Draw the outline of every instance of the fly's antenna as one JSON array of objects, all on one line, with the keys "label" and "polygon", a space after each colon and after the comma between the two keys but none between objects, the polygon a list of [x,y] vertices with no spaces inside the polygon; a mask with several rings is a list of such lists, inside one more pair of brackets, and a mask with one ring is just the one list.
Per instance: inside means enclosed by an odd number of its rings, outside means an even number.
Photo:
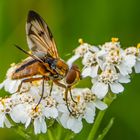
[{"label": "fly's antenna", "polygon": [[36,56],[29,53],[17,45],[14,45],[15,47],[29,56],[38,61],[39,61],[39,62],[44,64],[44,63],[41,59]]}]

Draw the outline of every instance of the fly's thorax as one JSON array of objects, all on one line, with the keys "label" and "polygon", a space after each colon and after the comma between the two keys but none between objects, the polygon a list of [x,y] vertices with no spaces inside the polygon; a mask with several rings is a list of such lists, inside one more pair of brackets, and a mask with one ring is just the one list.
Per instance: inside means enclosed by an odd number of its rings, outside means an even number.
[{"label": "fly's thorax", "polygon": [[47,71],[49,69],[51,72],[51,77],[55,79],[63,79],[66,75],[68,71],[68,66],[62,59],[56,58],[57,59],[50,57],[49,57],[45,59],[45,63]]},{"label": "fly's thorax", "polygon": [[80,80],[81,74],[81,73],[78,66],[76,65],[72,65],[72,66],[69,70],[66,76],[66,80],[65,78],[66,84],[70,85],[70,86],[75,84]]},{"label": "fly's thorax", "polygon": [[55,69],[58,74],[64,78],[66,75],[68,71],[68,69],[69,69],[67,64],[61,59],[57,59],[56,58],[55,63],[56,68]]}]

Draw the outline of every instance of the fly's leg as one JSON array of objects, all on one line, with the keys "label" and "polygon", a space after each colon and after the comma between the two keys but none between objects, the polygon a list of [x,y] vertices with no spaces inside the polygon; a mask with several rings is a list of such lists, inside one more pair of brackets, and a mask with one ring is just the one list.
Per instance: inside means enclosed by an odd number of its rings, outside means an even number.
[{"label": "fly's leg", "polygon": [[51,96],[51,94],[53,87],[53,81],[50,81],[50,91],[49,96]]},{"label": "fly's leg", "polygon": [[72,113],[72,112],[69,107],[68,100],[68,88],[66,88],[65,95],[65,99],[67,108],[70,113],[71,115]]},{"label": "fly's leg", "polygon": [[[21,88],[23,84],[24,83],[31,82],[39,80],[43,79],[41,78],[43,77],[39,77],[37,78],[30,78],[22,80],[19,86],[18,87],[17,91],[14,93],[19,92],[20,92]],[[27,92],[25,91],[21,93]]]},{"label": "fly's leg", "polygon": [[69,88],[70,96],[73,102],[77,104],[77,100],[76,102],[73,97],[71,92],[71,88]]},{"label": "fly's leg", "polygon": [[68,102],[68,94],[69,88],[67,87],[63,84],[57,81],[54,81],[55,84],[63,88],[65,88],[65,99],[67,108],[70,113],[71,115],[72,113],[69,107]]},{"label": "fly's leg", "polygon": [[[77,103],[77,101],[75,101],[72,95],[71,90],[71,86],[66,87],[65,85],[57,81],[54,81],[54,83],[61,87],[66,89],[67,87],[70,93],[70,96],[71,98],[74,103]],[[67,92],[68,92],[68,91],[67,90]]]},{"label": "fly's leg", "polygon": [[68,102],[68,92],[70,92],[70,94],[71,98],[74,103],[78,103],[73,99],[71,91],[71,87],[67,86],[69,87],[67,87],[63,84],[57,81],[54,81],[54,83],[63,88],[65,88],[65,99],[67,108],[71,115],[72,113],[69,107]]},{"label": "fly's leg", "polygon": [[42,89],[41,96],[35,108],[35,110],[36,110],[42,99],[44,94],[44,87],[45,77],[43,75],[42,80]]},{"label": "fly's leg", "polygon": [[53,81],[55,84],[61,87],[66,89],[66,86],[63,84],[57,81]]}]

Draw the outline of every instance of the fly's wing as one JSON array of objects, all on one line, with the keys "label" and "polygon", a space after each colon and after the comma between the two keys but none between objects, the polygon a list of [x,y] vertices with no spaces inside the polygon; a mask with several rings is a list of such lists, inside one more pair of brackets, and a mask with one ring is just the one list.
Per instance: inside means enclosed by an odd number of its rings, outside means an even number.
[{"label": "fly's wing", "polygon": [[58,54],[55,42],[52,34],[48,26],[43,19],[43,18],[40,17],[37,13],[33,11],[29,11],[26,25],[26,29],[27,39],[28,45],[30,49],[33,53],[35,55],[41,58],[42,58],[47,55],[48,55],[54,58],[58,58]]}]

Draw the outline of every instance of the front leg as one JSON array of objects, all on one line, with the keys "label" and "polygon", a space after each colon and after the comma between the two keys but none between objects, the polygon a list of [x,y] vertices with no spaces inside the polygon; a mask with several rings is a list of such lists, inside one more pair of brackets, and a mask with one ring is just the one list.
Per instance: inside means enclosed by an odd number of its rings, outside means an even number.
[{"label": "front leg", "polygon": [[[58,81],[54,81],[55,84],[63,88],[65,88],[65,97],[67,108],[68,108],[68,102],[67,104],[68,96],[68,91],[70,94],[70,96],[73,102],[77,104],[77,101],[75,101],[72,95],[71,90],[71,86],[67,85],[69,86],[67,86],[63,84]],[[70,109],[67,110],[71,111],[70,110]]]},{"label": "front leg", "polygon": [[63,84],[56,80],[52,81],[57,85],[61,87],[66,89],[67,86]]},{"label": "front leg", "polygon": [[[41,80],[43,79],[43,77],[40,77],[36,78],[31,78],[23,79],[18,87],[17,91],[14,93],[19,92],[20,92],[21,88],[23,83],[31,82]],[[47,77],[45,77],[45,80],[49,80],[49,78]]]}]

